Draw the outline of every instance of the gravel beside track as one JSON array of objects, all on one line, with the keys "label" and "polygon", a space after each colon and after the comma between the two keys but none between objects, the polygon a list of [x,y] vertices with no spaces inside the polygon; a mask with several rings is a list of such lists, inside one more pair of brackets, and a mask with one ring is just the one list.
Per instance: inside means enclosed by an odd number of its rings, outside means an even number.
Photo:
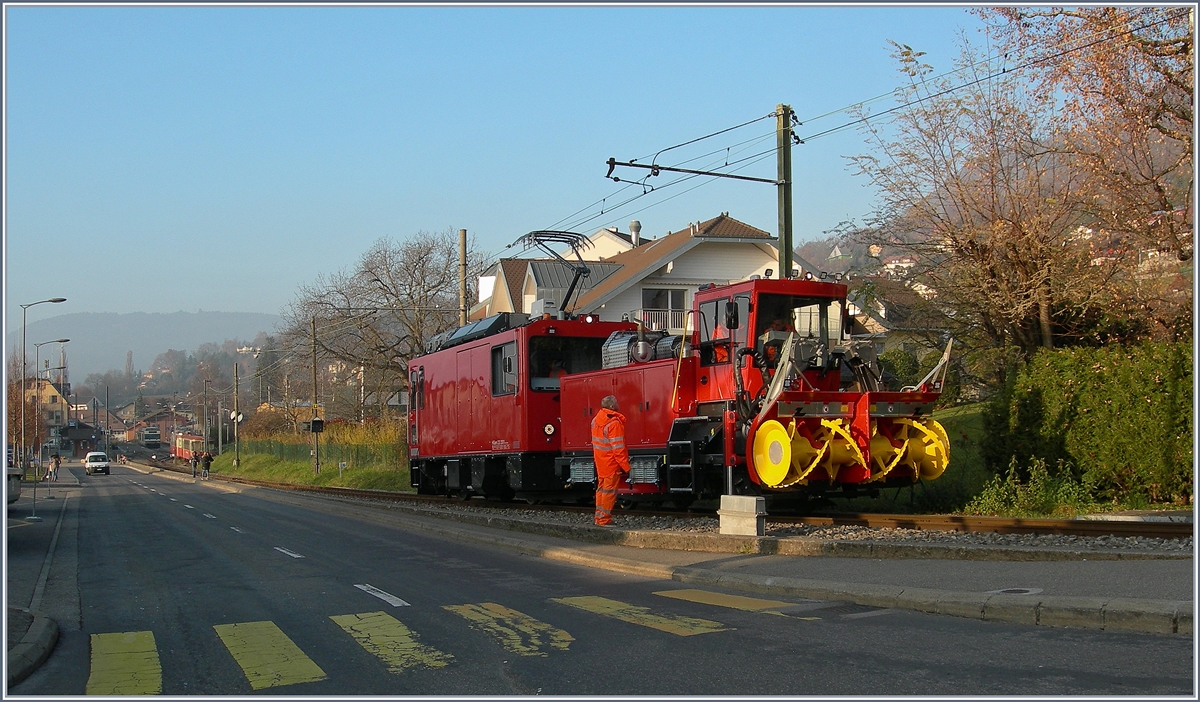
[{"label": "gravel beside track", "polygon": [[[1178,556],[1193,551],[1192,537],[1173,539],[1138,537],[1002,534],[844,526],[768,525],[765,536],[781,538],[801,538],[826,541],[869,542],[922,545],[936,544],[958,546],[994,546],[1106,551],[1157,552]],[[585,513],[573,512],[526,511],[459,505],[423,505],[410,508],[450,518],[458,514],[485,515],[540,523],[585,526],[593,524],[592,515]],[[684,533],[719,533],[719,517],[700,517],[676,518],[660,516],[640,516],[619,512],[614,514],[615,526],[620,529],[635,531],[668,531]],[[392,504],[381,500],[369,500],[383,504]]]}]

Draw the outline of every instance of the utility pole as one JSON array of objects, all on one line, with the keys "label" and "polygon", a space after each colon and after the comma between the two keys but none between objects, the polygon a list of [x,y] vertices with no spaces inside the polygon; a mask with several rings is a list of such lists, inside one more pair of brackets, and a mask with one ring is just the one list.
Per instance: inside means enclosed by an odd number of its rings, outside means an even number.
[{"label": "utility pole", "polygon": [[777,122],[778,214],[779,242],[779,279],[785,279],[791,276],[793,267],[792,169],[791,158],[792,135],[791,131],[792,109],[789,105],[779,104],[776,109]]},{"label": "utility pole", "polygon": [[223,454],[223,438],[225,431],[224,408],[224,396],[222,395],[217,397],[217,431],[218,455]]},{"label": "utility pole", "polygon": [[208,427],[209,423],[207,397],[207,391],[210,380],[206,379],[203,382],[203,413],[204,413],[202,426],[204,443],[204,450],[207,451],[209,446],[209,442]]},{"label": "utility pole", "polygon": [[[316,419],[317,409],[317,342],[316,333],[315,316],[311,316],[312,342],[312,366],[313,380],[312,403],[310,417],[310,431],[312,427],[311,421]],[[320,470],[319,447],[319,432],[312,432],[313,440],[314,473],[318,476]]]},{"label": "utility pole", "polygon": [[459,288],[460,326],[465,326],[467,323],[467,314],[468,310],[467,303],[467,230],[459,229],[459,253],[460,265]]},{"label": "utility pole", "polygon": [[106,385],[106,398],[105,405],[106,409],[105,420],[105,450],[107,454],[109,450],[110,428],[109,414],[111,414],[109,402],[109,386]]},{"label": "utility pole", "polygon": [[791,106],[779,104],[774,112],[777,122],[777,178],[769,179],[723,172],[698,170],[666,166],[655,163],[618,162],[614,157],[607,160],[608,170],[606,177],[621,183],[622,178],[612,175],[617,166],[649,170],[652,177],[664,172],[683,173],[773,184],[777,186],[778,216],[779,279],[785,279],[791,276],[793,267],[793,228],[791,150],[792,145],[799,142],[792,132],[793,112]]},{"label": "utility pole", "polygon": [[234,400],[233,419],[234,423],[235,457],[232,465],[237,468],[240,464],[240,444],[238,427],[241,417],[239,408],[238,373],[238,365],[235,361],[234,368]]}]

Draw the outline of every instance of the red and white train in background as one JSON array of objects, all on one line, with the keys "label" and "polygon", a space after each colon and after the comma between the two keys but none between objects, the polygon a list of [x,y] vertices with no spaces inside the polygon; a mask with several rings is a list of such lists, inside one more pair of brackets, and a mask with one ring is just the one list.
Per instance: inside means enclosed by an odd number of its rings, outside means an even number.
[{"label": "red and white train in background", "polygon": [[205,441],[203,437],[199,435],[186,432],[176,432],[172,434],[171,457],[186,461],[190,460],[193,455],[198,455],[204,452]]},{"label": "red and white train in background", "polygon": [[[946,432],[930,416],[944,381],[949,345],[939,364],[917,387],[892,392],[884,389],[872,344],[849,338],[845,284],[796,278],[749,280],[727,285],[707,285],[695,294],[685,336],[643,331],[635,322],[603,322],[592,316],[499,314],[436,336],[409,364],[410,398],[409,430],[412,485],[421,493],[540,500],[590,500],[595,478],[589,427],[604,395],[615,395],[627,420],[625,437],[633,469],[618,493],[622,502],[688,502],[731,494],[763,495],[775,498],[869,494],[881,487],[900,487],[942,475],[950,456]],[[569,374],[554,378],[557,360]]]}]

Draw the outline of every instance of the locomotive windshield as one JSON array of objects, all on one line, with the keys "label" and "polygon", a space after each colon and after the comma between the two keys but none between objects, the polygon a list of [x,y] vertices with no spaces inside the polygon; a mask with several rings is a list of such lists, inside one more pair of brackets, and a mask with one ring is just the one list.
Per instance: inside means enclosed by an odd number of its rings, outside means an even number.
[{"label": "locomotive windshield", "polygon": [[831,342],[846,341],[847,330],[843,322],[843,312],[842,301],[838,299],[820,298],[770,294],[763,294],[758,297],[755,313],[755,338],[761,339],[770,332],[796,332],[800,337],[819,341],[827,345]]},{"label": "locomotive windshield", "polygon": [[539,336],[530,338],[528,346],[529,350],[530,387],[534,390],[555,391],[559,390],[559,380],[563,375],[601,369],[603,364],[602,348],[606,338],[588,338],[557,336]]}]

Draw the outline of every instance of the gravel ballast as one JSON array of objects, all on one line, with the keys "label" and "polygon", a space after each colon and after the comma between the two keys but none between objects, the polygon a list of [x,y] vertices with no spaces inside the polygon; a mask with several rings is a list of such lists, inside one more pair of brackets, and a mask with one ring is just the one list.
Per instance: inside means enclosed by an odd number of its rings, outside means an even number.
[{"label": "gravel ballast", "polygon": [[[765,536],[783,539],[797,539],[832,542],[866,542],[897,545],[965,547],[990,547],[1108,552],[1153,553],[1176,557],[1192,554],[1192,537],[1173,539],[1142,537],[1007,534],[986,532],[974,533],[950,531],[845,526],[774,525],[767,523]],[[422,505],[415,510],[449,518],[471,515],[475,518],[486,517],[579,527],[593,525],[592,514],[583,512],[558,512],[538,510],[502,509],[460,505]],[[614,515],[615,528],[622,530],[650,532],[670,532],[684,534],[719,534],[719,517],[694,517],[642,516],[619,512]]]}]

